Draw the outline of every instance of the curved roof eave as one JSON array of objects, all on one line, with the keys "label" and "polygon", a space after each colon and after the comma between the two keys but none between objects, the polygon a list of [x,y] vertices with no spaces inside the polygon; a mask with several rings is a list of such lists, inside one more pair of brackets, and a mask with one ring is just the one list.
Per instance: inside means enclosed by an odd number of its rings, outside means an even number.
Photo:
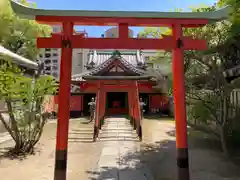
[{"label": "curved roof eave", "polygon": [[87,10],[50,10],[27,7],[11,0],[11,5],[14,12],[20,16],[29,19],[35,19],[36,16],[69,16],[90,17],[101,17],[110,18],[114,17],[131,18],[133,17],[138,18],[166,18],[187,19],[206,19],[210,21],[217,21],[225,19],[228,17],[229,9],[228,7],[225,7],[216,11],[210,12],[159,12],[137,11],[97,11],[91,10],[93,11]]},{"label": "curved roof eave", "polygon": [[0,55],[6,56],[12,58],[12,61],[17,64],[30,69],[36,69],[34,70],[38,69],[38,65],[37,63],[23,57],[19,55],[14,53],[0,45]]}]

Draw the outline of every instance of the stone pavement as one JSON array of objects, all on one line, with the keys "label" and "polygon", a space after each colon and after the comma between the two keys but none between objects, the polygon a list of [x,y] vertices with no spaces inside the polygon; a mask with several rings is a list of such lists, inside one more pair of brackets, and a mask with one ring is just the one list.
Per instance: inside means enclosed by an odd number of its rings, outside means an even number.
[{"label": "stone pavement", "polygon": [[109,118],[105,120],[105,123],[99,135],[99,141],[104,141],[104,146],[99,160],[97,166],[91,174],[90,179],[95,180],[154,180],[149,170],[141,163],[139,159],[139,155],[140,143],[136,133],[132,128],[128,120],[124,118]]},{"label": "stone pavement", "polygon": [[0,144],[6,141],[11,140],[11,137],[8,132],[4,133],[0,133]]}]

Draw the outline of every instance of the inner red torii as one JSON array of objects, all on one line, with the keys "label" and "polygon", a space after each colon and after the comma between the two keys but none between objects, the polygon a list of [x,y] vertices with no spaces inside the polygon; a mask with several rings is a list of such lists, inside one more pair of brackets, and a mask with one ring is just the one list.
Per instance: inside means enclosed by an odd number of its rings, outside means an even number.
[{"label": "inner red torii", "polygon": [[[194,49],[195,50],[203,50],[207,48],[205,40],[199,40],[188,37],[184,37],[182,28],[190,28],[200,27],[206,24],[225,18],[228,10],[224,9],[214,12],[208,12],[202,13],[198,12],[192,13],[160,12],[142,12],[86,11],[45,10],[29,8],[11,1],[12,7],[16,14],[22,15],[30,19],[34,19],[41,23],[50,24],[58,24],[62,25],[63,29],[62,33],[58,34],[54,34],[49,38],[38,38],[37,43],[39,48],[62,48],[60,76],[59,103],[59,113],[57,131],[56,158],[54,180],[66,180],[67,158],[68,132],[69,119],[70,91],[72,59],[72,48],[78,48],[101,49],[161,49],[168,50],[172,49],[173,64],[172,66],[174,82],[173,81],[174,93],[174,105],[176,125],[176,140],[177,154],[178,176],[178,180],[189,180],[188,150],[187,137],[186,109],[185,102],[184,73],[184,50]],[[74,25],[82,25],[119,26],[119,38],[89,38],[82,35],[73,35],[73,29]],[[128,38],[128,26],[150,26],[154,27],[165,26],[172,28],[172,36],[166,37],[159,39]],[[123,83],[127,87],[129,95],[129,114],[134,118],[135,125],[141,128],[140,119],[140,111],[138,97],[138,79],[130,78]],[[92,79],[98,87],[97,96],[97,113],[96,118],[95,131],[98,131],[100,121],[104,114],[102,106],[105,102],[105,94],[104,87],[108,81],[107,79],[96,80]]]}]

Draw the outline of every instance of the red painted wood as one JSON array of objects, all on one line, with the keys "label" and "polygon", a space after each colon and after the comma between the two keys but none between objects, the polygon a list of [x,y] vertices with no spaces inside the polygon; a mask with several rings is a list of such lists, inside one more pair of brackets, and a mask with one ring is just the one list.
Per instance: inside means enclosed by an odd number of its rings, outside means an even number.
[{"label": "red painted wood", "polygon": [[119,37],[122,39],[128,39],[129,35],[128,31],[129,33],[129,28],[127,23],[122,23],[120,24],[119,25]]},{"label": "red painted wood", "polygon": [[134,108],[133,106],[134,112],[134,116],[136,121],[139,126],[140,124],[141,114],[140,110],[139,97],[138,84],[136,80],[134,83],[133,95],[135,96],[133,96],[134,106],[133,104]]},{"label": "red painted wood", "polygon": [[[186,109],[185,95],[184,76],[184,52],[182,48],[176,48],[172,50],[173,59],[172,64],[173,80],[173,84],[174,104],[175,117],[176,127],[176,147],[179,148],[186,148],[188,147],[187,138],[187,130]],[[179,25],[175,25],[173,28],[173,35],[175,39],[183,38],[182,37],[182,27]]]},{"label": "red painted wood", "polygon": [[129,106],[128,110],[130,118],[134,117],[133,116],[132,109],[133,111],[133,107],[132,104],[133,106],[132,95],[132,88],[129,88],[127,92],[128,94],[128,108]]},{"label": "red painted wood", "polygon": [[[70,85],[71,81],[72,55],[72,48],[62,48],[60,72],[60,78],[59,99],[59,105],[57,130],[56,145],[56,149],[59,150],[66,150],[68,145],[68,136],[69,120],[70,100],[70,91],[71,87]],[[71,23],[64,23],[63,26],[63,31],[66,37],[72,36],[73,32],[73,24]]]},{"label": "red painted wood", "polygon": [[186,19],[166,18],[137,18],[131,17],[133,18],[115,17],[87,17],[67,16],[38,16],[35,18],[39,23],[48,24],[60,24],[63,22],[74,22],[75,25],[85,25],[106,26],[116,26],[120,24],[127,24],[130,26],[154,27],[164,26],[168,26],[171,27],[173,23],[174,24],[182,24],[184,28],[185,27],[200,27],[205,25],[209,23],[207,19],[198,19],[200,18],[192,19]]},{"label": "red painted wood", "polygon": [[100,109],[99,118],[102,119],[103,118],[105,113],[105,109],[106,105],[105,106],[106,100],[106,96],[105,98],[106,91],[105,93],[103,84],[100,84],[100,100],[99,98],[100,104]]},{"label": "red painted wood", "polygon": [[[162,39],[147,39],[127,38],[129,39],[123,38],[78,38],[78,36],[76,35],[72,35],[70,39],[72,42],[72,47],[75,48],[79,48],[100,49],[160,49],[169,50],[176,47],[176,42],[174,39],[170,37]],[[40,48],[61,48],[61,36],[52,36],[54,37],[46,38],[38,38],[37,41],[37,46]],[[206,42],[203,40],[192,39],[192,40],[188,38],[186,39],[183,38],[184,49],[192,49],[205,50],[207,46],[206,47]]]},{"label": "red painted wood", "polygon": [[103,86],[102,88],[102,83],[100,82],[98,82],[97,87],[98,85],[98,89],[96,95],[96,115],[95,126],[99,128],[101,116],[102,114],[103,97],[102,95],[104,91]]},{"label": "red painted wood", "polygon": [[[106,92],[112,91],[113,92],[119,92],[117,91],[125,92],[123,91],[128,92],[128,88],[131,88],[131,86],[128,81],[127,83],[129,84],[120,84],[124,82],[125,81],[115,81],[114,84],[104,84],[104,88]],[[97,87],[96,83],[100,81],[96,81],[94,82],[90,82],[80,83],[80,87],[81,91],[86,92],[97,92]],[[149,92],[149,94],[152,90],[152,84],[150,83],[138,83],[138,87],[140,92]],[[118,82],[120,83],[115,83]]]},{"label": "red painted wood", "polygon": [[108,108],[107,110],[109,114],[127,114],[128,113],[128,109],[126,108]]},{"label": "red painted wood", "polygon": [[164,109],[168,108],[168,103],[167,96],[157,95],[149,95],[150,100],[149,104],[150,110],[154,108],[155,109]]},{"label": "red painted wood", "polygon": [[82,103],[83,99],[83,96],[74,96],[76,95],[70,97],[70,111],[82,111],[83,109]]}]

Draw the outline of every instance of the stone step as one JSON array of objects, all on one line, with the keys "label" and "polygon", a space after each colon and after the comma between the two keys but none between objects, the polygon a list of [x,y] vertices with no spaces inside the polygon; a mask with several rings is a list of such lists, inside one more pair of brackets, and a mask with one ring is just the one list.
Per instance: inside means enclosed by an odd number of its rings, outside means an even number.
[{"label": "stone step", "polygon": [[105,122],[101,129],[99,133],[98,139],[101,141],[139,141],[138,135],[137,134],[130,123],[130,121],[123,118],[118,118],[118,119],[111,120],[113,119],[105,119]]},{"label": "stone step", "polygon": [[69,138],[68,141],[70,143],[85,143],[94,142],[93,137],[89,138],[91,137],[87,138]]},{"label": "stone step", "polygon": [[93,139],[93,135],[91,136],[89,136],[85,137],[87,136],[83,137],[68,137],[68,140],[72,140],[70,141],[74,140],[78,141],[79,139],[79,141],[86,140],[92,140]]},{"label": "stone step", "polygon": [[130,125],[130,122],[126,122],[118,123],[108,122],[104,122],[104,124],[108,124],[121,125]]},{"label": "stone step", "polygon": [[69,134],[81,135],[81,134],[85,135],[84,134],[88,135],[86,134],[92,134],[94,129],[92,129],[88,131],[69,131]]},{"label": "stone step", "polygon": [[138,135],[135,133],[127,134],[125,133],[99,133],[99,137],[135,137]]},{"label": "stone step", "polygon": [[136,134],[136,131],[135,130],[127,131],[119,131],[117,130],[111,131],[102,130],[98,132],[101,134]]},{"label": "stone step", "polygon": [[122,122],[130,122],[130,120],[113,120],[105,119],[105,121],[110,122],[117,122],[115,123]]},{"label": "stone step", "polygon": [[98,133],[101,134],[127,134],[128,135],[132,134],[136,134],[136,131],[106,131],[102,130]]},{"label": "stone step", "polygon": [[119,122],[107,121],[104,120],[105,123],[120,124],[129,124],[131,122],[129,121],[123,121]]},{"label": "stone step", "polygon": [[72,132],[89,132],[93,131],[94,128],[93,127],[91,128],[73,128],[68,131]]},{"label": "stone step", "polygon": [[133,128],[131,127],[120,128],[114,127],[102,127],[102,129],[100,130],[105,131],[110,131],[117,132],[115,131],[120,132],[124,132],[128,131],[129,132],[133,131]]},{"label": "stone step", "polygon": [[103,127],[132,127],[132,125],[130,124],[104,124]]},{"label": "stone step", "polygon": [[139,138],[137,137],[98,137],[98,140],[101,141],[139,141]]},{"label": "stone step", "polygon": [[130,124],[130,121],[124,121],[118,122],[108,121],[104,120],[105,123],[107,123],[111,124],[109,123],[114,124]]}]

